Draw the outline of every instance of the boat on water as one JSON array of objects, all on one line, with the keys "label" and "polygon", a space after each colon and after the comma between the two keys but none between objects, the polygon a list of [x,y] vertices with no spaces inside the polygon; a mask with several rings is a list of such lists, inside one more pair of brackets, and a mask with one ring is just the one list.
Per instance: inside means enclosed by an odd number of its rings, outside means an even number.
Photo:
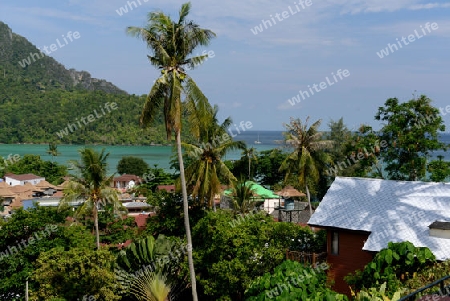
[{"label": "boat on water", "polygon": [[255,141],[253,142],[256,144],[261,144],[261,141],[259,139],[259,133],[258,135],[258,139]]}]

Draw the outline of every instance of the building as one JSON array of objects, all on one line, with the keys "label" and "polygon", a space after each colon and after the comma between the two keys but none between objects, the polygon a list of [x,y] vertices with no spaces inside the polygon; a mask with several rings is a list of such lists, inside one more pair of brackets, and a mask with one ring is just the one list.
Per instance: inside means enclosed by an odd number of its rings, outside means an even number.
[{"label": "building", "polygon": [[450,258],[450,239],[446,238],[450,233],[450,183],[441,183],[410,181],[398,181],[363,178],[351,178],[337,177],[307,224],[327,230],[327,262],[332,265],[328,275],[334,278],[335,282],[334,289],[339,292],[349,294],[349,287],[342,278],[357,269],[363,269],[366,264],[372,260],[374,255],[382,249],[387,247],[388,242],[400,242],[409,241],[417,247],[427,247],[431,250],[438,260],[445,260]]},{"label": "building", "polygon": [[113,178],[112,188],[113,187],[123,191],[127,189],[133,188],[135,185],[140,183],[141,182],[141,178],[135,175],[127,174],[123,174],[123,175],[116,177]]},{"label": "building", "polygon": [[35,185],[37,184],[41,181],[45,181],[44,177],[37,176],[33,174],[25,174],[17,175],[10,173],[4,175],[5,182],[11,186],[21,185],[25,185],[27,183],[32,183],[30,184]]}]

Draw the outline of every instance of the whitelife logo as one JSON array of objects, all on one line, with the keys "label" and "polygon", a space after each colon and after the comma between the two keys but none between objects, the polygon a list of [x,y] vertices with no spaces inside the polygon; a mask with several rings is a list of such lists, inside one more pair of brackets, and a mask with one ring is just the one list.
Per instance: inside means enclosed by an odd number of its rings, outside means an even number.
[{"label": "whitelife logo", "polygon": [[260,20],[263,22],[258,25],[250,29],[253,34],[256,35],[263,32],[264,30],[277,24],[275,18],[280,22],[302,11],[302,9],[305,10],[307,6],[308,7],[312,5],[312,1],[310,0],[301,0],[299,1],[294,3],[296,10],[294,8],[293,10],[291,6],[288,6],[288,10],[284,11],[280,14],[281,13],[276,13],[274,19],[273,15],[270,15],[270,20]]},{"label": "whitelife logo", "polygon": [[0,252],[0,261],[4,258],[13,254],[19,252],[23,249],[27,248],[28,245],[31,245],[45,237],[50,237],[52,233],[56,231],[57,229],[57,225],[46,225],[45,230],[39,231],[40,232],[35,232],[32,236],[27,239],[22,239],[20,243],[19,244],[18,242],[16,246],[8,246],[8,250],[6,250],[2,252]]},{"label": "whitelife logo", "polygon": [[[116,10],[116,13],[120,16],[121,16],[133,10],[133,6],[131,5],[134,5],[134,8],[138,8],[138,3],[140,7],[142,5],[141,0],[137,0],[137,4],[136,1],[127,1],[127,4],[120,8]],[[148,0],[142,0],[142,2],[146,3],[150,1]]]},{"label": "whitelife logo", "polygon": [[69,134],[69,129],[71,133],[72,133],[79,128],[82,128],[83,126],[81,122],[85,125],[94,121],[106,115],[106,113],[104,109],[105,108],[107,111],[107,113],[110,113],[112,108],[112,110],[116,110],[117,108],[117,104],[118,103],[114,102],[110,104],[109,102],[104,104],[104,107],[100,106],[101,111],[103,115],[101,115],[96,111],[98,110],[94,110],[93,114],[91,114],[86,117],[81,117],[80,120],[76,119],[75,123],[68,123],[68,126],[64,129],[56,133],[57,136],[61,139],[65,136]]},{"label": "whitelife logo", "polygon": [[310,96],[314,95],[314,91],[318,93],[319,92],[326,89],[328,87],[333,85],[339,81],[336,76],[337,76],[338,76],[341,81],[345,78],[351,75],[348,69],[344,69],[343,72],[340,68],[338,71],[337,69],[336,75],[332,72],[332,77],[333,75],[334,82],[330,81],[330,80],[327,75],[326,79],[325,77],[326,81],[321,82],[318,84],[313,84],[312,87],[309,84],[308,87],[311,94],[311,95],[306,91],[299,90],[299,94],[290,99],[288,99],[288,101],[293,107],[296,103],[300,103],[302,99],[305,100],[305,99],[310,97]]},{"label": "whitelife logo", "polygon": [[[420,24],[421,31],[422,29],[423,36],[419,34],[417,30],[414,30],[414,34],[410,34],[407,38],[402,36],[403,37],[399,40],[397,37],[396,40],[398,45],[401,49],[403,47],[401,42],[403,42],[403,45],[406,46],[413,42],[417,39],[419,39],[427,35],[427,33],[424,28]],[[400,50],[399,49],[395,43],[393,44],[388,43],[386,48],[380,50],[380,52],[376,52],[376,53],[381,59],[398,50]],[[425,25],[426,30],[427,29],[428,33],[431,33],[430,27],[433,31],[438,29],[438,24],[434,22],[430,24],[428,21]],[[409,43],[405,40],[408,39]]]},{"label": "whitelife logo", "polygon": [[69,44],[69,40],[71,42],[78,39],[81,37],[80,32],[76,31],[72,33],[72,31],[69,31],[65,37],[64,33],[62,36],[65,44],[61,43],[62,42],[58,39],[60,38],[56,39],[56,44],[52,44],[49,46],[45,46],[42,48],[45,53],[45,55],[38,46],[38,48],[40,51],[39,53],[30,53],[30,54],[27,58],[22,60],[23,61],[19,61],[19,65],[23,68],[27,67],[27,66],[31,65],[32,61],[35,62],[38,60],[43,58],[46,54],[48,55]]}]

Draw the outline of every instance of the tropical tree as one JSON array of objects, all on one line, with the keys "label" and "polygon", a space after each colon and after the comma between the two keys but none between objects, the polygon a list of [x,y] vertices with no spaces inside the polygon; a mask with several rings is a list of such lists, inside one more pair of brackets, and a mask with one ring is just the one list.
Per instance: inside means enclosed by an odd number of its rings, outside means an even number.
[{"label": "tropical tree", "polygon": [[252,200],[253,194],[252,188],[253,184],[248,182],[243,180],[235,184],[232,193],[233,208],[235,213],[239,213],[244,214],[252,211],[255,207],[256,201]]},{"label": "tropical tree", "polygon": [[79,173],[79,175],[73,177],[64,189],[64,195],[60,203],[60,208],[67,208],[71,203],[81,199],[85,201],[78,210],[77,214],[88,214],[92,213],[94,221],[97,248],[100,248],[99,230],[98,221],[98,212],[101,205],[105,206],[110,203],[115,210],[119,210],[122,206],[118,199],[118,192],[109,186],[114,175],[107,177],[106,173],[107,169],[107,160],[109,153],[105,153],[104,149],[99,153],[89,148],[80,149],[81,161],[76,161],[72,162],[74,166]]},{"label": "tropical tree", "polygon": [[380,140],[385,140],[389,146],[381,151],[381,157],[386,165],[385,169],[389,179],[396,180],[407,180],[411,181],[422,180],[426,177],[426,168],[427,162],[431,157],[432,152],[438,150],[446,150],[446,145],[438,140],[438,131],[445,131],[444,121],[439,113],[439,109],[432,106],[429,98],[423,95],[416,99],[412,99],[404,103],[399,103],[398,98],[391,98],[385,101],[384,107],[380,107],[374,119],[384,122],[384,124],[380,132]]},{"label": "tropical tree", "polygon": [[180,172],[181,185],[183,197],[184,218],[188,245],[188,257],[193,299],[197,301],[196,283],[194,265],[192,257],[192,242],[189,222],[187,193],[181,144],[181,118],[182,96],[185,96],[185,101],[193,101],[197,103],[207,103],[208,101],[191,77],[187,75],[184,68],[188,67],[192,69],[199,66],[209,55],[191,56],[198,46],[206,46],[215,35],[211,30],[200,28],[198,24],[186,19],[190,11],[191,3],[186,3],[181,6],[178,21],[174,21],[167,15],[162,12],[149,12],[147,27],[128,27],[126,31],[129,35],[143,39],[152,53],[148,57],[152,65],[161,70],[161,76],[156,80],[147,97],[141,116],[141,124],[147,126],[156,119],[158,110],[163,110],[167,138],[171,139],[173,133],[175,134]]},{"label": "tropical tree", "polygon": [[58,156],[60,153],[57,149],[57,145],[54,143],[49,143],[49,146],[47,150],[46,151],[47,154],[51,155],[52,159],[52,164],[54,160],[54,157]]},{"label": "tropical tree", "polygon": [[149,168],[148,164],[141,158],[137,157],[129,156],[124,156],[126,157],[122,157],[118,163],[117,168],[117,172],[120,174],[129,174],[136,175],[140,177],[142,177],[146,172]]},{"label": "tropical tree", "polygon": [[[245,149],[245,143],[241,141],[232,141],[230,135],[227,134],[226,130],[232,123],[231,118],[226,118],[224,122],[219,125],[217,119],[218,107],[214,106],[210,115],[204,112],[191,115],[198,116],[203,113],[205,117],[192,121],[198,124],[199,144],[195,145],[193,144],[183,143],[182,145],[185,150],[190,162],[186,169],[186,180],[189,191],[195,199],[197,196],[201,204],[206,201],[209,208],[215,207],[214,198],[216,194],[220,193],[222,184],[231,186],[236,179],[235,177],[222,160],[222,157],[231,150],[240,149]],[[201,110],[206,111],[203,109],[196,109],[194,112]]]},{"label": "tropical tree", "polygon": [[258,157],[257,158],[257,153],[258,153],[254,147],[250,147],[252,148],[245,148],[241,155],[247,158],[248,160],[248,179],[251,180],[251,162],[253,161],[257,161]]},{"label": "tropical tree", "polygon": [[323,151],[333,146],[333,141],[329,140],[321,140],[323,133],[317,130],[321,123],[321,120],[316,121],[308,128],[309,116],[304,123],[299,119],[290,118],[290,124],[285,124],[286,131],[285,134],[285,144],[294,149],[287,157],[280,166],[279,171],[285,171],[286,175],[285,180],[289,179],[292,175],[296,176],[300,188],[305,188],[309,205],[310,215],[312,215],[312,211],[309,185],[317,185],[320,179],[320,174],[323,170],[326,164],[331,162],[330,156]]},{"label": "tropical tree", "polygon": [[438,182],[444,182],[450,175],[450,162],[446,161],[443,160],[444,156],[440,155],[436,157],[439,159],[438,160],[434,160],[430,162],[427,166],[427,170],[430,174],[429,178],[430,178],[431,181]]},{"label": "tropical tree", "polygon": [[334,145],[330,148],[329,152],[331,155],[334,161],[342,161],[346,159],[345,145],[351,140],[351,132],[344,123],[342,116],[338,121],[332,120],[328,123],[328,126],[330,131],[328,135],[327,134],[327,139],[334,141]]},{"label": "tropical tree", "polygon": [[287,158],[287,154],[280,149],[275,149],[271,150],[261,151],[258,155],[258,163],[255,169],[256,175],[255,175],[261,185],[270,185],[275,191],[276,189],[275,187],[281,186],[280,184],[283,180],[285,175],[281,172],[279,172],[279,168],[284,160]]},{"label": "tropical tree", "polygon": [[133,295],[139,300],[148,301],[146,300],[157,301],[174,300],[187,287],[188,279],[182,273],[182,267],[181,265],[184,260],[185,246],[180,239],[168,238],[161,234],[156,240],[153,236],[148,236],[132,243],[126,249],[121,250],[117,258],[117,264],[115,272],[123,291],[127,292],[126,295]]},{"label": "tropical tree", "polygon": [[115,260],[115,255],[105,249],[99,250],[94,250],[87,248],[79,247],[75,247],[68,250],[61,246],[41,253],[35,262],[36,267],[31,276],[31,280],[35,281],[36,288],[32,293],[30,297],[30,301],[45,300],[81,300],[80,296],[93,296],[95,300],[102,301],[115,301],[120,299],[118,288],[118,282],[111,263]]}]

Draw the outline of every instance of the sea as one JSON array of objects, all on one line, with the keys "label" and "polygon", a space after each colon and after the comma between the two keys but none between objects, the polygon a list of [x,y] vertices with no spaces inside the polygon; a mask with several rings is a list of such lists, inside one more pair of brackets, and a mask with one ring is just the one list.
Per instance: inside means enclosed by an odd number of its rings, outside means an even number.
[{"label": "sea", "polygon": [[[89,147],[101,152],[103,148],[110,154],[108,158],[108,172],[111,174],[116,172],[117,165],[120,159],[125,156],[132,156],[141,158],[151,167],[157,166],[170,173],[174,171],[170,167],[170,161],[174,158],[173,155],[177,153],[175,146],[157,146],[153,145],[143,146],[101,145],[64,145],[62,144],[57,146],[59,155],[53,158],[54,162],[65,165],[69,167],[71,160],[80,160],[79,150],[85,147]],[[283,131],[240,131],[239,135],[235,130],[232,134],[235,141],[241,140],[247,144],[247,147],[253,147],[258,151],[262,151],[277,148],[282,148],[283,135]],[[0,144],[0,157],[7,159],[10,154],[12,158],[16,154],[22,157],[26,154],[40,155],[41,159],[51,161],[52,157],[45,152],[48,148],[48,144]],[[242,151],[241,150],[231,151],[222,159],[229,160],[236,160],[240,159]],[[1,166],[5,165],[2,161]]]},{"label": "sea", "polygon": [[[58,145],[58,149],[59,155],[53,158],[54,162],[65,165],[69,167],[71,160],[79,160],[79,150],[85,147],[90,147],[99,151],[103,149],[110,153],[108,160],[108,170],[109,174],[115,173],[117,165],[120,159],[125,156],[133,156],[141,158],[151,167],[157,166],[170,173],[175,172],[170,167],[170,161],[174,158],[173,155],[176,154],[176,149],[171,146],[150,146],[92,145]],[[284,137],[282,131],[242,131],[238,134],[234,132],[233,140],[240,140],[245,142],[248,147],[253,147],[258,151],[270,150],[275,148],[284,149],[282,142]],[[39,155],[41,159],[51,161],[52,157],[46,153],[48,146],[47,144],[0,144],[0,157],[6,158],[16,155],[23,156],[27,154]],[[223,159],[228,160],[239,160],[243,151],[237,150],[228,153]],[[446,161],[450,161],[450,150],[446,152],[442,151],[433,152],[432,157],[436,157],[442,155]],[[443,143],[450,144],[450,133],[442,133],[439,138]]]}]

